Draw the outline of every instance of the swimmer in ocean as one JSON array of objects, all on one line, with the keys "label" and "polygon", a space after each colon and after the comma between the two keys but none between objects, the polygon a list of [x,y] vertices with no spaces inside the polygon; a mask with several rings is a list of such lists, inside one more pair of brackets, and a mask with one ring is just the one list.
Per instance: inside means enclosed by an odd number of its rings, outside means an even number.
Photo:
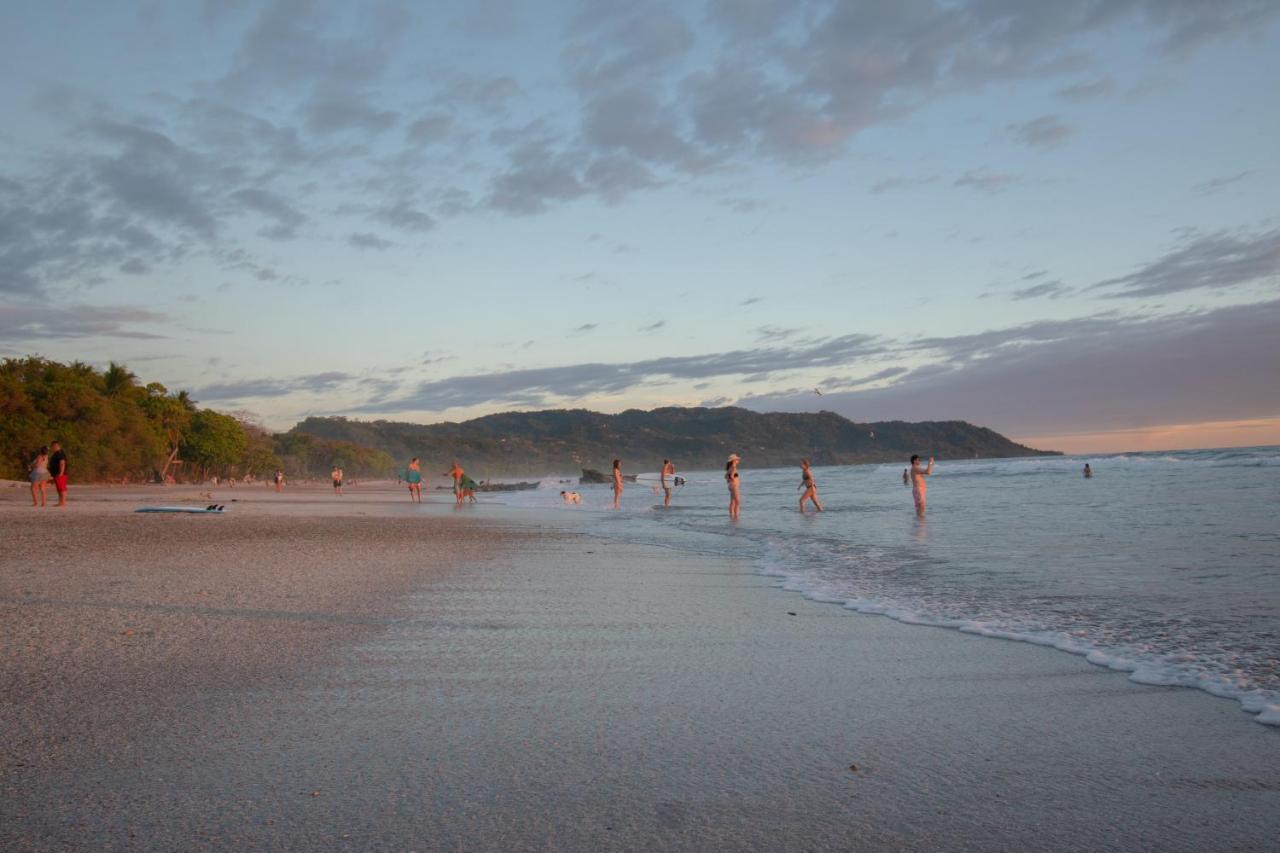
[{"label": "swimmer in ocean", "polygon": [[926,505],[927,484],[925,478],[933,473],[934,458],[930,458],[927,467],[921,466],[919,454],[913,454],[910,459],[910,474],[912,482],[913,499],[915,504],[917,515],[923,517],[925,513]]}]

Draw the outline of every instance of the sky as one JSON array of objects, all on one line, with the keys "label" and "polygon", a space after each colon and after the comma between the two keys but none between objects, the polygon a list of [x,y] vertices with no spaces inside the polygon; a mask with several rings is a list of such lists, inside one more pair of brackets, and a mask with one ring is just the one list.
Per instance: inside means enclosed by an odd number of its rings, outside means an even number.
[{"label": "sky", "polygon": [[124,363],[144,380],[190,390],[202,406],[247,413],[280,430],[311,414],[437,423],[513,409],[580,407],[609,412],[669,405],[739,405],[762,411],[835,411],[859,421],[965,419],[1042,447],[1082,452],[1280,443],[1280,4],[1271,0],[710,0],[706,2],[210,2],[50,2],[0,4],[0,356]]}]

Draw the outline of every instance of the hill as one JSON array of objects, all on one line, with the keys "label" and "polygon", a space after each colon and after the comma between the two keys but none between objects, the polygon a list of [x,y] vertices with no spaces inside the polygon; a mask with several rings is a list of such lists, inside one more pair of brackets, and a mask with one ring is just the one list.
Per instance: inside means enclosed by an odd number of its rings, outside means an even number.
[{"label": "hill", "polygon": [[622,458],[627,471],[656,471],[664,458],[670,458],[683,470],[720,468],[729,452],[741,453],[745,464],[754,467],[789,466],[806,456],[817,466],[906,460],[913,453],[945,459],[1057,455],[1020,445],[989,429],[962,421],[857,423],[835,413],[759,413],[740,408],[671,408],[629,410],[613,416],[579,409],[495,414],[460,423],[417,424],[389,421],[360,421],[339,417],[309,418],[296,425],[290,433],[351,442],[385,451],[398,461],[420,455],[429,471],[455,457],[482,476],[519,476],[578,473],[584,467],[608,470],[614,457]]}]

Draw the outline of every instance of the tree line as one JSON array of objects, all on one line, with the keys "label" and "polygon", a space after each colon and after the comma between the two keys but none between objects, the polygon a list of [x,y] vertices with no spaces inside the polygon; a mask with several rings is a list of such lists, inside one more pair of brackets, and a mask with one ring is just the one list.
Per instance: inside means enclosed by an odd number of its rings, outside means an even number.
[{"label": "tree line", "polygon": [[141,384],[135,374],[114,361],[103,371],[81,362],[65,364],[37,357],[4,359],[0,364],[0,477],[25,480],[28,465],[41,447],[56,439],[61,442],[70,459],[69,469],[77,481],[162,482],[171,477],[180,482],[201,482],[211,477],[270,476],[277,468],[294,478],[325,477],[333,465],[341,466],[349,477],[384,477],[396,470],[389,454],[353,442],[293,433],[274,434],[248,419],[200,407],[185,390],[172,392],[159,382]]}]

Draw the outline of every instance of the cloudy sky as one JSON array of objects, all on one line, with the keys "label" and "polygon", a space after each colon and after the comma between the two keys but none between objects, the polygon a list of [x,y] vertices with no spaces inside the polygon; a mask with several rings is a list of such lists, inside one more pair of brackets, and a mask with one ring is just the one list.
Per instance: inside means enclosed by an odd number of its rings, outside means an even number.
[{"label": "cloudy sky", "polygon": [[505,409],[580,406],[596,409],[734,403],[762,410],[835,410],[859,420],[964,418],[1049,447],[1087,450],[1280,442],[1280,4],[1270,0],[710,0],[706,2],[237,2],[53,3],[0,5],[0,354],[126,363],[143,378],[190,390],[204,406],[253,412],[277,428],[313,413],[438,422]]}]

